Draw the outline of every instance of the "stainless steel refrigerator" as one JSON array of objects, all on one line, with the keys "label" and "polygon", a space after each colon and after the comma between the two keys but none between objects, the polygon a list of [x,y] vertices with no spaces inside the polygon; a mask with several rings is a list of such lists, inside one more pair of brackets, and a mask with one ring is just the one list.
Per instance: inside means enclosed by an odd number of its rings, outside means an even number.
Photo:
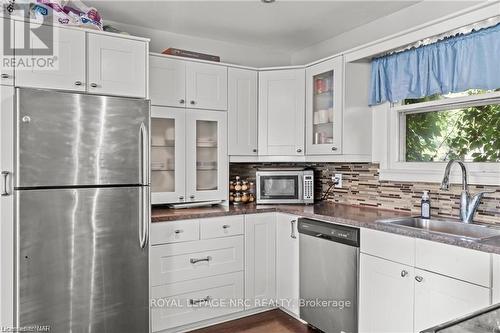
[{"label": "stainless steel refrigerator", "polygon": [[148,100],[22,88],[16,90],[15,198],[16,208],[16,314],[18,326],[48,326],[51,333],[138,333],[149,332],[149,311],[148,262],[150,205],[149,146],[149,118],[150,106]]}]

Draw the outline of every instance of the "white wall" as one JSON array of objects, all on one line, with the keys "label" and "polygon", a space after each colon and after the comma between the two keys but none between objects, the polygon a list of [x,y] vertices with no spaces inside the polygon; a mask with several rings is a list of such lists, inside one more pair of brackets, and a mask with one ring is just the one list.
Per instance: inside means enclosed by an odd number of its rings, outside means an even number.
[{"label": "white wall", "polygon": [[296,65],[308,63],[335,54],[340,53],[344,51],[397,33],[432,21],[459,11],[485,2],[486,1],[425,1],[406,8],[382,18],[376,20],[347,32],[328,40],[313,45],[302,50],[296,52],[291,55],[291,62]]},{"label": "white wall", "polygon": [[150,51],[160,53],[165,49],[171,47],[211,54],[220,56],[222,62],[237,64],[255,67],[264,67],[290,65],[291,61],[290,54],[283,52],[237,44],[185,35],[142,27],[115,22],[107,21],[105,23],[136,36],[151,38]]}]

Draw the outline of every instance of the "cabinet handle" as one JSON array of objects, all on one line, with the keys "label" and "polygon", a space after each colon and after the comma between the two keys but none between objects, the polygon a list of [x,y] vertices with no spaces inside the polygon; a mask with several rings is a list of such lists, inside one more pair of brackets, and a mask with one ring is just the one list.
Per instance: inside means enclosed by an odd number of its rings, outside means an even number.
[{"label": "cabinet handle", "polygon": [[1,78],[4,79],[8,79],[9,78],[9,74],[4,74],[6,73],[2,74],[1,73]]},{"label": "cabinet handle", "polygon": [[331,149],[332,151],[336,151],[339,149],[336,147],[332,147]]},{"label": "cabinet handle", "polygon": [[291,233],[290,237],[294,239],[296,239],[297,238],[295,232],[295,228],[294,226],[296,222],[296,220],[291,220]]},{"label": "cabinet handle", "polygon": [[230,225],[226,225],[228,224],[222,226],[223,229],[227,229],[230,228]]},{"label": "cabinet handle", "polygon": [[179,196],[179,200],[182,201],[184,200],[184,197],[183,196]]},{"label": "cabinet handle", "polygon": [[421,276],[415,276],[415,280],[418,282],[422,282],[423,281],[423,277]]},{"label": "cabinet handle", "polygon": [[190,261],[191,264],[195,264],[196,263],[205,261],[208,262],[212,260],[212,257],[210,256],[205,257],[207,258],[191,258]]},{"label": "cabinet handle", "polygon": [[99,86],[95,83],[91,83],[90,86],[94,88],[97,88]]},{"label": "cabinet handle", "polygon": [[180,104],[184,104],[185,102],[185,100],[184,99],[180,99],[179,102]]},{"label": "cabinet handle", "polygon": [[195,105],[197,103],[193,100],[191,100],[190,103],[191,105]]},{"label": "cabinet handle", "polygon": [[190,199],[195,199],[195,196],[194,195],[190,195]]},{"label": "cabinet handle", "polygon": [[181,229],[178,229],[174,231],[175,234],[179,234],[185,232]]},{"label": "cabinet handle", "polygon": [[301,153],[302,151],[301,147],[300,149],[299,147],[296,151],[298,152],[296,153]]},{"label": "cabinet handle", "polygon": [[196,305],[196,304],[209,302],[212,298],[209,296],[206,297],[202,299],[190,299],[189,302],[190,305]]},{"label": "cabinet handle", "polygon": [[6,171],[2,171],[1,173],[3,181],[2,191],[1,196],[6,196],[10,195],[9,191],[8,190],[8,177],[10,173],[11,172]]},{"label": "cabinet handle", "polygon": [[402,270],[401,273],[401,277],[403,277],[403,278],[407,276],[408,275],[408,271],[404,270]]},{"label": "cabinet handle", "polygon": [[75,84],[75,86],[81,86],[83,83],[80,81],[76,81]]}]

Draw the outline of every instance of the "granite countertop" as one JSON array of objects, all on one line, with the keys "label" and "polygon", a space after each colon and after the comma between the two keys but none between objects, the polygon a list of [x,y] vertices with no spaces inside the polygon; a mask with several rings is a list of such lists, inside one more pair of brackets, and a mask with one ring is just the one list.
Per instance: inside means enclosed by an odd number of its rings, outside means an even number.
[{"label": "granite countertop", "polygon": [[324,202],[309,206],[299,205],[247,205],[223,207],[219,206],[198,208],[176,209],[153,207],[152,212],[152,222],[155,223],[189,219],[207,218],[221,216],[275,212],[287,213],[330,222],[371,229],[412,237],[424,239],[485,252],[500,254],[500,236],[483,240],[474,241],[450,235],[442,234],[382,223],[374,222],[381,219],[387,219],[399,217],[410,216],[407,212],[392,211],[366,207],[362,207]]}]

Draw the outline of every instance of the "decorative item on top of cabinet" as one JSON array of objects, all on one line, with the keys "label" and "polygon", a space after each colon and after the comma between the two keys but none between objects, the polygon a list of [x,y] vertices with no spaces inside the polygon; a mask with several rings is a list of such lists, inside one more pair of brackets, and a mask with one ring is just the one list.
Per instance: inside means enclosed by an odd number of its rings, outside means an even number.
[{"label": "decorative item on top of cabinet", "polygon": [[255,183],[247,180],[242,180],[239,176],[235,176],[235,180],[230,180],[229,185],[229,202],[237,205],[242,204],[255,203]]}]

